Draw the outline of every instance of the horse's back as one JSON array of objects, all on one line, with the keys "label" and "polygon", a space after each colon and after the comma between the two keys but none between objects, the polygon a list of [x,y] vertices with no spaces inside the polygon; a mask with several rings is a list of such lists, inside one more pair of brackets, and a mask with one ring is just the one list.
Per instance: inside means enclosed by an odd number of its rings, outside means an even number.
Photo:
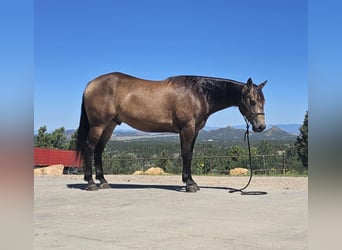
[{"label": "horse's back", "polygon": [[159,91],[165,87],[166,80],[161,81],[147,80],[122,73],[118,72],[114,72],[112,73],[105,74],[96,78],[89,82],[85,90],[85,93],[100,92],[111,90],[117,92],[131,92],[143,90],[148,90],[146,89],[152,90]]},{"label": "horse's back", "polygon": [[121,73],[116,72],[100,76],[89,83],[85,91],[85,97],[94,117],[98,120],[106,120],[113,119],[118,120],[140,130],[152,132],[161,132],[165,131],[172,132],[177,132],[181,124],[186,124],[200,116],[204,116],[207,111],[207,107],[202,99],[194,89],[187,84],[184,77],[173,77],[160,81],[145,80]]}]

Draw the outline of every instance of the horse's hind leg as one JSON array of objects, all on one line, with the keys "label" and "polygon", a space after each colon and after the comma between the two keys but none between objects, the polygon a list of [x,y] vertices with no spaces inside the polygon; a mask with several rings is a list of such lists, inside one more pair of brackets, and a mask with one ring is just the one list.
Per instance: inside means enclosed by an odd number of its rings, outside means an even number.
[{"label": "horse's hind leg", "polygon": [[83,157],[84,167],[83,165],[84,173],[84,180],[88,182],[88,186],[87,186],[86,190],[93,191],[98,189],[92,177],[92,156],[94,151],[94,147],[87,141],[86,149],[84,154]]},{"label": "horse's hind leg", "polygon": [[84,163],[84,180],[88,182],[88,185],[87,190],[93,191],[98,189],[92,177],[92,157],[94,153],[96,146],[98,143],[102,135],[103,129],[104,128],[98,127],[91,127],[89,131],[85,153],[83,157]]},{"label": "horse's hind leg", "polygon": [[106,180],[104,176],[102,159],[102,155],[106,144],[110,138],[114,129],[116,125],[116,123],[112,121],[107,126],[103,132],[101,137],[95,148],[94,153],[95,168],[96,174],[96,179],[100,181],[100,188],[110,188],[110,186]]}]

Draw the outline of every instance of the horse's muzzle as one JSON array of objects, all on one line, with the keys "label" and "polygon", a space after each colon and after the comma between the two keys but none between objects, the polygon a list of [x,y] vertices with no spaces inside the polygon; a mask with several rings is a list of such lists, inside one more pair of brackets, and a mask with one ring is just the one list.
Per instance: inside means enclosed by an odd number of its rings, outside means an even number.
[{"label": "horse's muzzle", "polygon": [[256,126],[252,125],[252,128],[254,132],[262,132],[266,127],[266,125],[264,124],[260,124],[262,125],[258,125]]}]

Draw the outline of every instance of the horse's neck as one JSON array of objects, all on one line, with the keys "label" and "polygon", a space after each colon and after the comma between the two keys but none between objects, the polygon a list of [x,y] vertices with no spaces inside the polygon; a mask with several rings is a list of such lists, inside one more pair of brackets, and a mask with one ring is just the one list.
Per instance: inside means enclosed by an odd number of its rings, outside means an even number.
[{"label": "horse's neck", "polygon": [[213,90],[210,94],[209,100],[210,104],[210,109],[211,113],[213,113],[226,108],[234,106],[239,106],[239,105],[241,101],[242,90],[244,86],[243,84],[234,81],[230,81],[228,80],[217,84],[220,86],[220,87]]}]

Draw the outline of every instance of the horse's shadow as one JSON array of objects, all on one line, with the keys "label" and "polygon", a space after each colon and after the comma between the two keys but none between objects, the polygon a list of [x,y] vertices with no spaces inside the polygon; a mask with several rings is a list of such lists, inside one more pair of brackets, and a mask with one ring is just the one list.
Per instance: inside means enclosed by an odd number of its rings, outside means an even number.
[{"label": "horse's shadow", "polygon": [[[185,186],[176,185],[172,185],[152,184],[134,184],[128,183],[130,184],[109,184],[112,190],[113,189],[158,189],[172,191],[181,192],[185,192]],[[71,189],[74,189],[87,190],[87,184],[85,183],[79,183],[75,184],[67,184],[66,186]],[[229,190],[233,190],[234,188],[225,187],[205,186],[199,186],[201,190],[202,189],[212,189]],[[96,185],[99,187],[99,184]]]},{"label": "horse's shadow", "polygon": [[[161,189],[180,192],[185,191],[185,187],[184,186],[172,185],[149,184],[109,184],[112,190],[113,189]],[[73,189],[87,190],[87,184],[79,183],[75,184],[67,184],[67,187]],[[99,184],[96,185],[100,188]]]}]

